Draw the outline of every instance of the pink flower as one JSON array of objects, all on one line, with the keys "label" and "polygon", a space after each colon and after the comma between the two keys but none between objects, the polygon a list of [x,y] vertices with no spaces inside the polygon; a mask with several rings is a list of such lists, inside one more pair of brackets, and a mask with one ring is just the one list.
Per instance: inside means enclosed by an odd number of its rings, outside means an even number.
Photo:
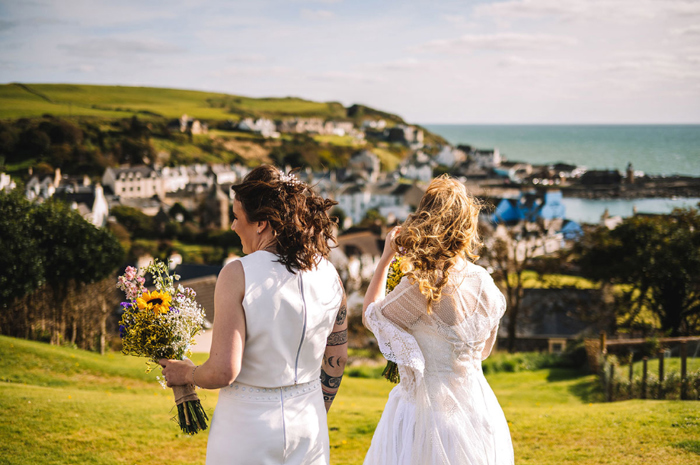
[{"label": "pink flower", "polygon": [[136,272],[137,270],[133,267],[130,266],[126,268],[124,276],[126,280],[132,281],[136,276]]}]

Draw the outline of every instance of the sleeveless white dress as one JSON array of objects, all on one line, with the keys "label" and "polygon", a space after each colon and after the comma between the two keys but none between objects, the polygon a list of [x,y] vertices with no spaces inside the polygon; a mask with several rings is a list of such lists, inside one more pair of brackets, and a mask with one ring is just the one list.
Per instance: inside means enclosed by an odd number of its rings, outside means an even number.
[{"label": "sleeveless white dress", "polygon": [[465,263],[461,269],[452,271],[440,302],[433,305],[431,314],[427,313],[427,301],[418,288],[405,278],[385,298],[370,305],[366,313],[367,326],[374,334],[385,357],[398,364],[401,382],[392,390],[364,461],[365,465],[439,465],[510,465],[515,462],[508,425],[502,410],[481,369],[482,354],[489,352],[491,347],[486,348],[487,341],[494,341],[500,319],[505,311],[505,299],[486,270],[471,263]]},{"label": "sleeveless white dress", "polygon": [[335,268],[323,258],[315,270],[291,274],[273,253],[258,251],[240,259],[245,273],[245,294],[243,303],[246,319],[246,338],[241,371],[235,382],[220,390],[218,402],[214,412],[207,447],[206,465],[255,464],[263,465],[296,464],[328,465],[329,461],[329,445],[327,420],[320,382],[320,371],[327,338],[332,331],[342,299],[342,290]]}]

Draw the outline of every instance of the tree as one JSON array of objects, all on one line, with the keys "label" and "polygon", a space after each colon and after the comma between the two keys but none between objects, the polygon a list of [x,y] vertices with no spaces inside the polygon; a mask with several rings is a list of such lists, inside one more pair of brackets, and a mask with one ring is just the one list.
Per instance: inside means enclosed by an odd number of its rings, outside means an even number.
[{"label": "tree", "polygon": [[27,233],[27,225],[31,222],[32,214],[31,205],[23,196],[19,189],[6,194],[0,194],[0,243],[4,245],[0,249],[0,279],[0,300],[2,300],[2,307],[1,311],[6,312],[9,306],[16,300],[30,294],[43,283],[43,266],[37,246],[36,238]]},{"label": "tree", "polygon": [[96,228],[68,206],[60,202],[51,200],[39,205],[30,203],[19,194],[1,194],[0,199],[0,234],[3,246],[0,250],[0,264],[3,270],[0,279],[3,307],[0,317],[0,330],[6,334],[28,337],[34,323],[39,324],[51,334],[51,341],[57,343],[66,338],[68,323],[73,331],[69,338],[74,342],[83,322],[88,322],[85,312],[81,313],[80,308],[92,308],[91,303],[104,297],[82,292],[85,287],[108,278],[123,262],[123,250],[116,238],[106,230]]},{"label": "tree", "polygon": [[387,220],[380,213],[377,208],[368,210],[362,220],[358,224],[357,226],[363,228],[371,227],[377,225],[387,225]]},{"label": "tree", "polygon": [[130,233],[133,238],[151,238],[156,236],[153,218],[147,215],[137,208],[119,205],[112,208],[110,213],[116,218],[117,222],[126,228]]},{"label": "tree", "polygon": [[504,225],[493,233],[482,234],[482,237],[491,237],[490,243],[482,250],[482,255],[493,270],[492,275],[495,281],[505,292],[507,307],[506,315],[507,321],[507,348],[509,352],[514,352],[516,335],[518,324],[521,317],[521,306],[523,295],[523,272],[529,267],[542,245],[542,235],[543,231],[534,224],[536,230],[529,230],[524,224],[508,229]]},{"label": "tree", "polygon": [[75,316],[70,313],[72,302],[68,297],[71,290],[82,285],[94,283],[107,277],[121,265],[124,258],[124,252],[117,239],[106,230],[97,228],[61,202],[50,200],[33,208],[32,234],[37,240],[37,246],[43,256],[44,277],[56,300],[53,310],[53,323],[54,333],[52,341],[58,343],[61,337],[65,336],[67,323],[71,322],[73,333],[71,340],[75,340],[76,325]]},{"label": "tree", "polygon": [[697,323],[700,312],[700,216],[695,209],[678,209],[669,215],[657,216],[645,216],[639,215],[625,219],[614,231],[601,227],[586,236],[577,248],[581,270],[589,279],[621,285],[622,301],[628,303],[624,325],[631,326],[645,307],[657,315],[662,330],[676,336],[698,330]]}]

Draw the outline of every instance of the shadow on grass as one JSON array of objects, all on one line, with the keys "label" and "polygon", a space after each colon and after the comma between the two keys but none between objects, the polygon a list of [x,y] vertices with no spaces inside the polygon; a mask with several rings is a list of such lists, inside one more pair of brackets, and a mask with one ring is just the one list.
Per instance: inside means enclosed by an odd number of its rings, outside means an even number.
[{"label": "shadow on grass", "polygon": [[673,444],[674,447],[693,453],[700,455],[700,440],[685,440],[680,442]]},{"label": "shadow on grass", "polygon": [[578,381],[568,387],[569,392],[585,402],[590,403],[603,401],[603,394],[599,384],[594,377],[591,377],[587,371],[581,369],[561,368],[551,368],[547,377],[547,382],[555,382],[576,380]]}]

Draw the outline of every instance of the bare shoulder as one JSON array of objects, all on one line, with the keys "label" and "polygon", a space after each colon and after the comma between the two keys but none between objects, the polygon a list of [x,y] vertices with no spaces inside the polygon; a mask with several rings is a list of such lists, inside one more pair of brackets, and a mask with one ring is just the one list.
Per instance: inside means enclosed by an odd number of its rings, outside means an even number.
[{"label": "bare shoulder", "polygon": [[243,266],[240,260],[234,260],[225,265],[220,272],[217,279],[217,288],[222,289],[227,289],[235,293],[242,293],[245,288],[245,274]]},{"label": "bare shoulder", "polygon": [[239,278],[244,277],[244,269],[242,263],[239,259],[231,261],[224,266],[219,274],[219,278]]}]

